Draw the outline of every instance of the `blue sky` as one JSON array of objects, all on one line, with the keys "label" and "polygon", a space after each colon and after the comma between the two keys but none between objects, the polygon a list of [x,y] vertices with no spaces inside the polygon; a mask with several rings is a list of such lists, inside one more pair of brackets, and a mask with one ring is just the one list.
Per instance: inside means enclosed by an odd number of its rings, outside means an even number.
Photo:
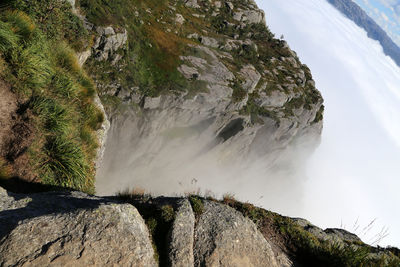
[{"label": "blue sky", "polygon": [[358,4],[368,13],[368,15],[374,19],[389,35],[398,46],[400,46],[400,0],[353,0]]}]

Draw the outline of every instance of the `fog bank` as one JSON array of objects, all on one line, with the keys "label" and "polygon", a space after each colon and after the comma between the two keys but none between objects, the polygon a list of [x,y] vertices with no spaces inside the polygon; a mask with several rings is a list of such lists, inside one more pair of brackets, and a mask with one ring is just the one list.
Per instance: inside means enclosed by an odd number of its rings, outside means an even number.
[{"label": "fog bank", "polygon": [[[356,220],[361,227],[356,231],[364,241],[371,242],[375,240],[373,235],[377,233],[386,225],[389,229],[389,236],[379,244],[400,246],[400,215],[399,211],[400,197],[399,191],[400,155],[400,70],[391,59],[385,56],[380,45],[367,37],[367,33],[342,15],[327,2],[322,0],[257,0],[258,5],[266,11],[267,24],[277,36],[283,35],[290,45],[298,54],[301,60],[310,67],[318,89],[322,92],[326,105],[322,142],[308,165],[308,178],[304,190],[304,203],[294,215],[303,217],[322,227],[337,227],[344,226],[349,230],[353,230]],[[376,217],[375,228],[365,235],[359,230],[365,226]]]}]

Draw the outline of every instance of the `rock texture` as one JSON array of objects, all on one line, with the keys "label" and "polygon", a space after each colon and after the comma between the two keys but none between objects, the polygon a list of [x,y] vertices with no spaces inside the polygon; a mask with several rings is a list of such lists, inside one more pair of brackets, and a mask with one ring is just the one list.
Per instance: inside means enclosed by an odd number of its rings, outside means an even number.
[{"label": "rock texture", "polygon": [[[354,253],[354,249],[367,248],[369,252],[366,266],[373,266],[374,260],[380,263],[393,261],[392,266],[398,266],[400,250],[393,248],[384,249],[367,246],[355,235],[341,229],[329,229],[323,230],[302,219],[292,219],[245,204],[231,200],[226,204],[197,197],[184,198],[150,198],[146,196],[122,199],[96,197],[77,192],[50,192],[30,194],[17,194],[9,192],[0,187],[0,266],[177,266],[181,267],[200,266],[249,266],[282,267],[305,266],[330,266],[332,260],[341,263],[341,257],[348,255],[329,250],[323,250],[320,244],[336,247],[339,243],[342,248],[351,248],[350,255],[361,256]],[[155,214],[166,205],[176,210],[171,222],[166,224],[165,217]],[[254,222],[244,215],[243,207],[247,207],[247,211],[252,211]],[[167,232],[153,231],[156,226],[166,227]],[[303,245],[313,243],[315,247],[311,248]],[[155,260],[155,249],[157,253],[159,262]],[[296,234],[292,239],[287,233]],[[237,210],[231,207],[242,207]],[[142,216],[146,218],[147,226]],[[310,257],[304,262],[306,256]]]},{"label": "rock texture", "polygon": [[195,217],[190,204],[188,200],[186,199],[180,202],[172,228],[170,242],[169,260],[172,266],[176,267],[193,266],[194,264],[194,257],[193,253],[194,239]]},{"label": "rock texture", "polygon": [[127,40],[127,31],[124,29],[122,33],[115,32],[114,27],[108,26],[110,27],[96,27],[96,31],[98,36],[93,47],[94,58],[100,61],[103,60],[111,60],[114,64],[122,57],[114,52],[126,45]]},{"label": "rock texture", "polygon": [[360,238],[356,235],[347,231],[342,229],[330,228],[324,230],[312,224],[308,221],[304,219],[301,219],[297,218],[292,220],[297,224],[321,240],[328,241],[334,243],[340,244],[344,244],[344,242],[362,242]]},{"label": "rock texture", "polygon": [[13,194],[0,188],[0,266],[50,266],[108,266],[112,265],[129,266],[156,266],[148,230],[141,216],[133,206],[95,197],[91,197],[82,193],[73,192],[51,193],[24,195]]},{"label": "rock texture", "polygon": [[278,265],[270,245],[257,229],[253,222],[243,217],[243,215],[229,207],[224,205],[207,201],[204,205],[204,211],[200,216],[195,232],[195,245],[194,249],[195,261],[195,266],[267,266],[273,267]]}]

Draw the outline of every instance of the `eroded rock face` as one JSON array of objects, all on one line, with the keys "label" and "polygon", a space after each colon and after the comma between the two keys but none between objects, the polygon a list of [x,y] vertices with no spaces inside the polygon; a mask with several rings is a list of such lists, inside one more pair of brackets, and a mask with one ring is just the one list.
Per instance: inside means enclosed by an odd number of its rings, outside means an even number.
[{"label": "eroded rock face", "polygon": [[125,28],[122,32],[115,32],[114,28],[110,26],[107,27],[97,27],[96,30],[98,36],[92,49],[95,59],[100,61],[103,60],[110,60],[114,64],[120,60],[121,56],[115,53],[118,49],[123,48],[127,41],[127,32]]},{"label": "eroded rock face", "polygon": [[[188,0],[184,1],[171,1],[168,5],[166,15],[157,17],[152,23],[144,20],[158,11],[150,9],[137,9],[137,14],[145,12],[138,23],[145,28],[150,24],[165,41],[176,38],[185,49],[173,52],[176,60],[175,73],[167,77],[179,77],[176,88],[162,84],[154,89],[130,79],[127,84],[117,79],[106,83],[96,80],[101,96],[105,99],[114,99],[117,106],[107,108],[111,124],[102,166],[98,172],[96,188],[99,195],[111,194],[133,186],[145,188],[157,195],[171,195],[200,188],[206,190],[212,189],[215,194],[241,191],[240,180],[255,179],[262,180],[262,184],[251,183],[254,188],[246,188],[250,192],[257,192],[256,199],[263,195],[261,188],[282,188],[286,185],[277,185],[272,179],[293,183],[286,176],[285,172],[295,173],[294,169],[302,163],[295,158],[301,153],[300,160],[306,159],[308,154],[318,145],[322,126],[322,98],[315,86],[309,69],[301,63],[296,55],[283,40],[275,39],[265,26],[265,14],[256,7],[255,1],[216,1]],[[113,29],[102,28],[98,33],[103,39],[113,35]],[[140,62],[140,49],[138,53],[120,62]],[[143,44],[150,49],[162,45],[147,39]],[[118,77],[125,64],[119,64],[111,77]],[[164,52],[177,48],[171,43]],[[268,178],[272,183],[264,183]]]},{"label": "eroded rock face", "polygon": [[204,211],[200,216],[195,232],[195,245],[194,249],[195,261],[195,266],[268,266],[273,267],[278,265],[270,245],[264,238],[253,223],[238,212],[224,205],[207,201],[204,205]]},{"label": "eroded rock face", "polygon": [[146,225],[138,212],[133,206],[95,197],[91,197],[85,194],[76,192],[48,193],[25,195],[13,194],[0,188],[0,266],[28,265],[33,266],[110,266],[114,265],[125,266],[156,266],[153,250]]}]

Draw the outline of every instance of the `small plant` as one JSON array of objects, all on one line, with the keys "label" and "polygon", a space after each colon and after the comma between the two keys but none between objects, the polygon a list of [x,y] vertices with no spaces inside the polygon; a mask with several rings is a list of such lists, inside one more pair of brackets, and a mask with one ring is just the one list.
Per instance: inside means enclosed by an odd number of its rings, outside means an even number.
[{"label": "small plant", "polygon": [[153,217],[152,217],[148,219],[147,218],[146,223],[151,235],[154,236],[158,224],[156,219]]},{"label": "small plant", "polygon": [[246,97],[247,93],[243,88],[241,85],[239,80],[236,79],[232,82],[231,87],[233,91],[232,96],[233,103],[234,102],[236,103],[241,101]]},{"label": "small plant", "polygon": [[172,222],[175,218],[175,212],[172,206],[170,205],[165,205],[161,207],[161,215],[162,219],[166,222]]},{"label": "small plant", "polygon": [[193,210],[196,216],[200,216],[204,211],[204,205],[201,199],[197,196],[192,195],[188,197],[191,204]]},{"label": "small plant", "polygon": [[224,194],[223,197],[222,203],[223,201],[223,203],[232,207],[237,201],[236,200],[234,197],[234,195],[232,194],[226,193],[228,194]]},{"label": "small plant", "polygon": [[147,200],[152,198],[150,194],[146,193],[146,190],[143,188],[139,187],[135,187],[132,189],[126,189],[123,191],[117,193],[117,197],[125,200],[129,200],[142,199],[146,201]]}]

